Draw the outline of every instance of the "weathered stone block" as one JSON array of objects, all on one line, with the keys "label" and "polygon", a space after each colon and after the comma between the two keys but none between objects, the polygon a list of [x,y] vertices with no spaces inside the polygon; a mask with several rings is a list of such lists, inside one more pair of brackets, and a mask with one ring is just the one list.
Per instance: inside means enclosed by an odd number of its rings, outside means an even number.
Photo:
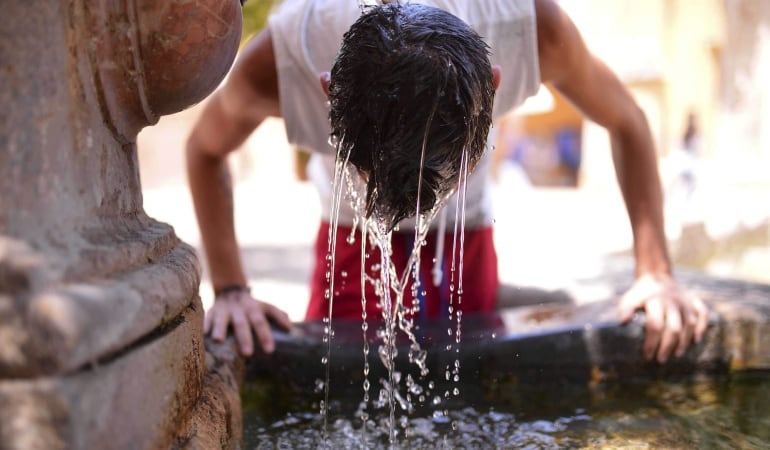
[{"label": "weathered stone block", "polygon": [[223,344],[217,344],[209,340],[205,340],[206,352],[206,376],[203,381],[202,393],[187,423],[179,430],[176,447],[189,450],[228,449],[240,449],[243,425],[240,392],[244,371],[243,360],[238,354],[234,340],[231,338]]},{"label": "weathered stone block", "polygon": [[177,438],[177,433],[197,404],[203,388],[202,383],[206,370],[201,331],[203,310],[198,302],[195,308],[191,307],[173,323],[106,361],[89,365],[69,374],[17,380],[0,380],[0,440],[4,448],[32,450],[65,449],[149,449],[170,448]]}]

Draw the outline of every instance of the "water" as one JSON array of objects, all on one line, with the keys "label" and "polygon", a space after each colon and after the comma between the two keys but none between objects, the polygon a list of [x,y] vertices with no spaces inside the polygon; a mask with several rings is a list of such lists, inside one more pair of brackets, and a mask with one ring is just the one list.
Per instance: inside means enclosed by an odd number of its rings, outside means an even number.
[{"label": "water", "polygon": [[[770,371],[739,374],[717,379],[642,382],[593,386],[575,385],[524,386],[516,384],[496,384],[493,388],[468,385],[461,386],[462,395],[436,408],[426,405],[415,411],[398,424],[395,445],[390,446],[387,411],[377,410],[370,413],[365,445],[369,448],[528,448],[534,449],[569,448],[605,449],[614,448],[664,448],[668,449],[717,448],[770,449]],[[270,386],[249,384],[244,391],[244,449],[280,448],[317,448],[321,444],[319,431],[321,419],[308,396],[291,394],[277,400]],[[337,448],[362,448],[362,421],[352,413],[360,407],[357,393],[331,402],[329,419],[328,444]],[[266,408],[262,410],[254,392],[264,392]]]},{"label": "water", "polygon": [[[389,442],[395,443],[397,431],[397,403],[401,410],[408,411],[412,409],[414,400],[424,401],[423,389],[419,381],[409,377],[404,384],[405,394],[401,393],[402,379],[396,377],[395,359],[397,355],[396,341],[398,332],[404,334],[409,341],[409,361],[420,369],[420,380],[429,374],[424,360],[426,351],[421,349],[413,330],[414,326],[413,317],[419,310],[418,294],[420,287],[420,262],[421,250],[430,225],[451,194],[446,196],[429,210],[423,211],[419,201],[422,184],[421,171],[418,180],[418,191],[414,232],[414,245],[405,267],[397,268],[391,259],[391,226],[377,215],[376,208],[372,217],[365,217],[365,191],[360,179],[353,175],[348,165],[349,155],[338,155],[333,186],[330,233],[328,238],[327,277],[330,281],[328,296],[330,303],[328,316],[325,320],[325,332],[324,341],[327,345],[326,356],[321,360],[325,366],[324,397],[319,406],[323,421],[321,425],[322,435],[326,435],[328,431],[329,388],[330,384],[329,369],[333,363],[332,346],[333,331],[331,318],[334,295],[335,256],[333,250],[336,246],[339,207],[345,189],[346,197],[357,216],[353,229],[360,224],[362,233],[361,285],[362,299],[363,360],[365,377],[362,384],[364,409],[355,413],[363,422],[360,434],[362,443],[367,441],[366,410],[370,387],[368,360],[369,349],[366,337],[368,325],[365,309],[366,301],[364,285],[368,282],[373,283],[378,293],[383,325],[376,332],[382,343],[378,348],[379,359],[388,372],[388,380],[382,380],[379,400],[388,406],[389,416],[387,421],[389,432]],[[462,158],[458,183],[457,210],[460,217],[455,219],[451,272],[451,281],[454,285],[458,264],[460,273],[458,281],[457,300],[459,306],[462,293],[462,262],[464,251],[464,232],[465,188],[467,184],[469,152],[466,148]],[[369,279],[366,273],[368,246],[379,248],[381,257],[378,263],[379,279]],[[427,133],[432,117],[431,113],[422,146],[420,171],[424,161],[427,142]],[[451,375],[455,381],[459,381],[459,361],[455,360]],[[405,301],[406,287],[411,283],[412,306],[408,306]],[[459,350],[461,314],[458,309],[456,339]],[[347,239],[348,244],[354,244],[355,238],[352,233]],[[455,294],[454,289],[449,302],[453,303]],[[456,387],[453,391],[457,396],[460,391]],[[449,397],[449,391],[445,391],[445,397]],[[447,365],[447,375],[451,369]]]}]

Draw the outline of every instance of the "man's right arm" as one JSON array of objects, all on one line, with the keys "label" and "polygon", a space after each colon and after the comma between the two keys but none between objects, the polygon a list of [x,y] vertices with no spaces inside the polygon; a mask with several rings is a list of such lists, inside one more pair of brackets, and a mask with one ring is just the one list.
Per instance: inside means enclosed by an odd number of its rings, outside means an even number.
[{"label": "man's right arm", "polygon": [[226,159],[228,154],[237,149],[266,117],[280,115],[276,68],[269,31],[265,30],[252,40],[242,52],[223,86],[211,96],[190,135],[186,145],[188,179],[212,281],[215,291],[234,286],[243,287],[217,299],[205,318],[205,332],[210,333],[215,340],[225,339],[228,326],[232,323],[242,354],[251,354],[253,350],[251,331],[253,327],[264,350],[268,352],[273,350],[273,341],[267,321],[268,317],[285,327],[289,325],[288,316],[277,308],[255,301],[246,290],[247,282],[241,263],[238,244],[235,233],[232,184]]}]

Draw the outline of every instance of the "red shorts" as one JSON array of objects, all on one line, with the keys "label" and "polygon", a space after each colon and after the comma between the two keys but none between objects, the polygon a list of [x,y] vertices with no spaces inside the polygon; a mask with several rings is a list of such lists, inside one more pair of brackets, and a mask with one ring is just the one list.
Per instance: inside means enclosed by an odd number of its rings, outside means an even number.
[{"label": "red shorts", "polygon": [[[462,298],[459,303],[456,291],[451,299],[454,309],[466,312],[488,312],[495,309],[498,284],[497,258],[494,246],[492,227],[486,227],[481,229],[465,230]],[[339,226],[337,235],[334,273],[333,318],[362,319],[361,293],[361,237],[360,228],[356,230],[355,242],[351,244],[347,242],[352,227]],[[427,236],[426,245],[422,247],[420,270],[421,290],[425,294],[417,296],[420,303],[419,318],[438,318],[447,316],[450,302],[450,291],[453,244],[453,232],[450,228],[444,235],[443,277],[439,286],[434,286],[431,273],[434,267],[437,234],[434,229]],[[324,296],[330,284],[325,274],[329,271],[328,250],[329,223],[321,221],[315,245],[315,265],[311,281],[311,296],[305,320],[320,320],[329,315],[329,300]],[[413,233],[392,233],[392,259],[400,277],[403,272],[414,243]],[[367,318],[374,321],[382,316],[373,284],[367,281],[365,286]],[[380,250],[372,248],[365,264],[367,275],[379,280],[379,271],[373,271],[371,267],[380,263]],[[412,300],[410,282],[405,291],[405,303],[410,306]],[[454,286],[458,284],[459,273],[455,272]],[[459,262],[454,265],[459,272]]]}]

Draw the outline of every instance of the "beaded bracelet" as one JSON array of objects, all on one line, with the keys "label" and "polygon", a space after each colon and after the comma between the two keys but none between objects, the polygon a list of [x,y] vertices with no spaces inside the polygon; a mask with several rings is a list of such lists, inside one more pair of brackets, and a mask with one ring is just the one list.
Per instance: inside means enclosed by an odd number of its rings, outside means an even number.
[{"label": "beaded bracelet", "polygon": [[228,285],[214,290],[215,298],[219,298],[221,296],[232,293],[237,292],[245,292],[250,293],[250,289],[248,286],[240,285]]}]

